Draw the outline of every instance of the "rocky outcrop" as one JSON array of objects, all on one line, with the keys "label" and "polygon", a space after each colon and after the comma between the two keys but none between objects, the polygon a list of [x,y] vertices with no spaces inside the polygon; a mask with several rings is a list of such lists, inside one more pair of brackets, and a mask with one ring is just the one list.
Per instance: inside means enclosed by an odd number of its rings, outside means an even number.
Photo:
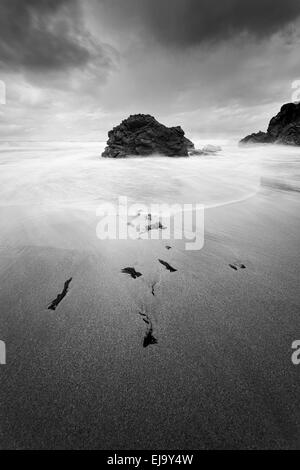
[{"label": "rocky outcrop", "polygon": [[242,144],[262,144],[273,143],[291,145],[300,145],[300,103],[290,103],[283,105],[279,113],[271,119],[267,132],[259,132],[246,137],[239,142]]},{"label": "rocky outcrop", "polygon": [[245,138],[240,141],[240,144],[259,144],[272,143],[275,141],[265,132],[259,131],[258,133],[254,133],[245,137]]},{"label": "rocky outcrop", "polygon": [[190,140],[185,137],[184,132],[180,126],[169,128],[160,123],[150,115],[139,114],[133,115],[122,121],[121,124],[113,128],[108,134],[107,146],[102,154],[102,157],[115,158],[122,158],[133,155],[139,155],[144,156],[156,154],[171,156],[188,156],[189,150],[193,149],[194,145]]}]

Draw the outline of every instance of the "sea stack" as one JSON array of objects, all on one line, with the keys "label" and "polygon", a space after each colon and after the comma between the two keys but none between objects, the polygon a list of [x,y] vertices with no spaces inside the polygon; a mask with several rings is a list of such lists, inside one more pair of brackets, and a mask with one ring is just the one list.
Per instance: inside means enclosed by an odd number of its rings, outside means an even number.
[{"label": "sea stack", "polygon": [[267,144],[271,143],[300,146],[300,102],[296,103],[290,103],[283,105],[279,113],[271,119],[267,132],[260,132],[249,135],[240,141],[240,144]]},{"label": "sea stack", "polygon": [[130,156],[149,156],[155,154],[163,155],[173,157],[177,157],[188,156],[191,149],[194,149],[194,145],[190,140],[185,137],[185,133],[180,126],[169,128],[158,122],[152,115],[139,114],[130,116],[121,122],[121,124],[113,128],[108,134],[107,146],[102,154],[102,157],[111,158],[122,158]]}]

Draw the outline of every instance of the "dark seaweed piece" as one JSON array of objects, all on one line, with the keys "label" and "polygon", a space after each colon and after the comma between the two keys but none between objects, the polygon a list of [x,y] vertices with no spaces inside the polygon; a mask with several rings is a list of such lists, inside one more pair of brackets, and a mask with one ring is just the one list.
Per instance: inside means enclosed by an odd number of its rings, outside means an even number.
[{"label": "dark seaweed piece", "polygon": [[237,267],[235,265],[231,264],[229,264],[229,265],[232,269],[237,270]]},{"label": "dark seaweed piece", "polygon": [[141,273],[136,271],[135,268],[131,267],[125,267],[127,268],[123,268],[121,272],[127,274],[128,274],[134,279],[138,278],[139,277],[143,275]]},{"label": "dark seaweed piece", "polygon": [[68,291],[70,283],[71,283],[72,279],[73,278],[71,278],[66,281],[65,280],[63,291],[59,294],[57,295],[56,299],[54,299],[48,307],[48,309],[53,310],[53,312],[66,295]]},{"label": "dark seaweed piece", "polygon": [[156,222],[156,223],[148,225],[145,227],[146,231],[157,230],[163,230],[167,228],[163,226],[161,222]]},{"label": "dark seaweed piece", "polygon": [[139,311],[139,315],[144,316],[142,317],[147,317],[148,318],[147,314],[140,312]]},{"label": "dark seaweed piece", "polygon": [[155,296],[155,291],[154,291],[156,283],[155,281],[152,285],[151,290],[152,295]]},{"label": "dark seaweed piece", "polygon": [[145,348],[150,345],[156,344],[158,343],[157,339],[153,336],[153,332],[152,328],[148,330],[144,338],[143,343],[143,347]]},{"label": "dark seaweed piece", "polygon": [[229,264],[230,267],[235,270],[238,270],[238,268],[242,269],[246,269],[246,266],[243,264],[236,263],[232,264]]},{"label": "dark seaweed piece", "polygon": [[175,272],[178,270],[174,268],[168,263],[167,262],[160,259],[158,261],[163,265],[167,268],[166,269],[170,271],[171,272]]},{"label": "dark seaweed piece", "polygon": [[139,315],[141,315],[144,322],[148,325],[143,341],[143,347],[145,348],[150,345],[156,344],[159,342],[158,341],[153,335],[153,327],[152,322],[147,314],[143,313],[144,312],[139,312]]}]

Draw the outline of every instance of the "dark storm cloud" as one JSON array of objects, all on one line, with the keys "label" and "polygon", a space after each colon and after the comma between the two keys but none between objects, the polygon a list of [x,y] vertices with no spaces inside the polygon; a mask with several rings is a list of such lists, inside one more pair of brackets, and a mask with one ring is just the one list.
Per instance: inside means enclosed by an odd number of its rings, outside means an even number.
[{"label": "dark storm cloud", "polygon": [[161,43],[180,47],[191,46],[207,41],[217,41],[221,39],[226,39],[232,36],[243,32],[247,32],[260,38],[267,36],[281,29],[300,15],[300,0],[158,0],[98,0],[103,6],[103,13],[107,12],[111,19],[124,28],[136,26],[139,30],[144,29]]},{"label": "dark storm cloud", "polygon": [[[88,63],[92,57],[93,45],[90,37],[84,30],[81,23],[80,4],[75,0],[0,0],[0,64],[2,69],[14,70],[21,68],[32,70],[59,70],[75,66],[81,66]],[[105,58],[105,52],[97,44],[97,54]],[[105,59],[102,65],[108,65]]]}]

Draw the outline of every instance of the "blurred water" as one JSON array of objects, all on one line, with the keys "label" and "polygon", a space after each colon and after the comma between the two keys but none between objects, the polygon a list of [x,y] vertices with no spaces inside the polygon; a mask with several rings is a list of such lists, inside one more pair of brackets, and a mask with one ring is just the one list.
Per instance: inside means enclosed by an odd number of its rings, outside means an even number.
[{"label": "blurred water", "polygon": [[208,208],[243,200],[253,196],[263,188],[266,191],[283,190],[296,192],[300,191],[300,150],[289,147],[272,146],[249,148],[226,144],[218,155],[210,156],[196,156],[188,158],[170,158],[158,156],[140,158],[116,159],[104,159],[99,157],[106,143],[101,142],[81,143],[41,142],[43,143],[0,143],[0,191],[1,227],[0,241],[24,240],[24,233],[28,242],[35,244],[39,240],[43,244],[56,240],[59,245],[67,227],[72,231],[71,240],[75,239],[75,233],[71,227],[76,213],[76,227],[83,232],[76,234],[76,240],[84,235],[85,227],[89,222],[94,236],[94,219],[96,209],[103,202],[118,203],[118,196],[127,196],[129,205],[132,202],[143,204],[201,204]]},{"label": "blurred water", "polygon": [[201,203],[207,205],[221,204],[246,197],[258,189],[262,172],[261,160],[255,151],[234,149],[226,149],[217,156],[170,159],[164,157],[138,158],[115,160],[100,158],[104,143],[80,144],[43,143],[12,146],[4,145],[0,146],[0,205],[17,205],[72,206],[82,209],[93,209],[102,201],[114,202],[119,195],[128,197],[130,201],[137,201],[143,203],[159,202],[172,203]]},{"label": "blurred water", "polygon": [[72,206],[85,210],[93,209],[102,202],[115,202],[119,196],[127,196],[130,201],[145,203],[196,203],[212,206],[243,199],[257,192],[261,185],[282,189],[299,191],[300,185],[300,151],[294,148],[269,146],[256,148],[240,148],[234,145],[226,145],[217,156],[198,156],[187,158],[172,158],[161,157],[121,159],[116,160],[99,158],[105,143],[59,143],[0,144],[0,205],[36,205],[48,207],[63,207]]}]

